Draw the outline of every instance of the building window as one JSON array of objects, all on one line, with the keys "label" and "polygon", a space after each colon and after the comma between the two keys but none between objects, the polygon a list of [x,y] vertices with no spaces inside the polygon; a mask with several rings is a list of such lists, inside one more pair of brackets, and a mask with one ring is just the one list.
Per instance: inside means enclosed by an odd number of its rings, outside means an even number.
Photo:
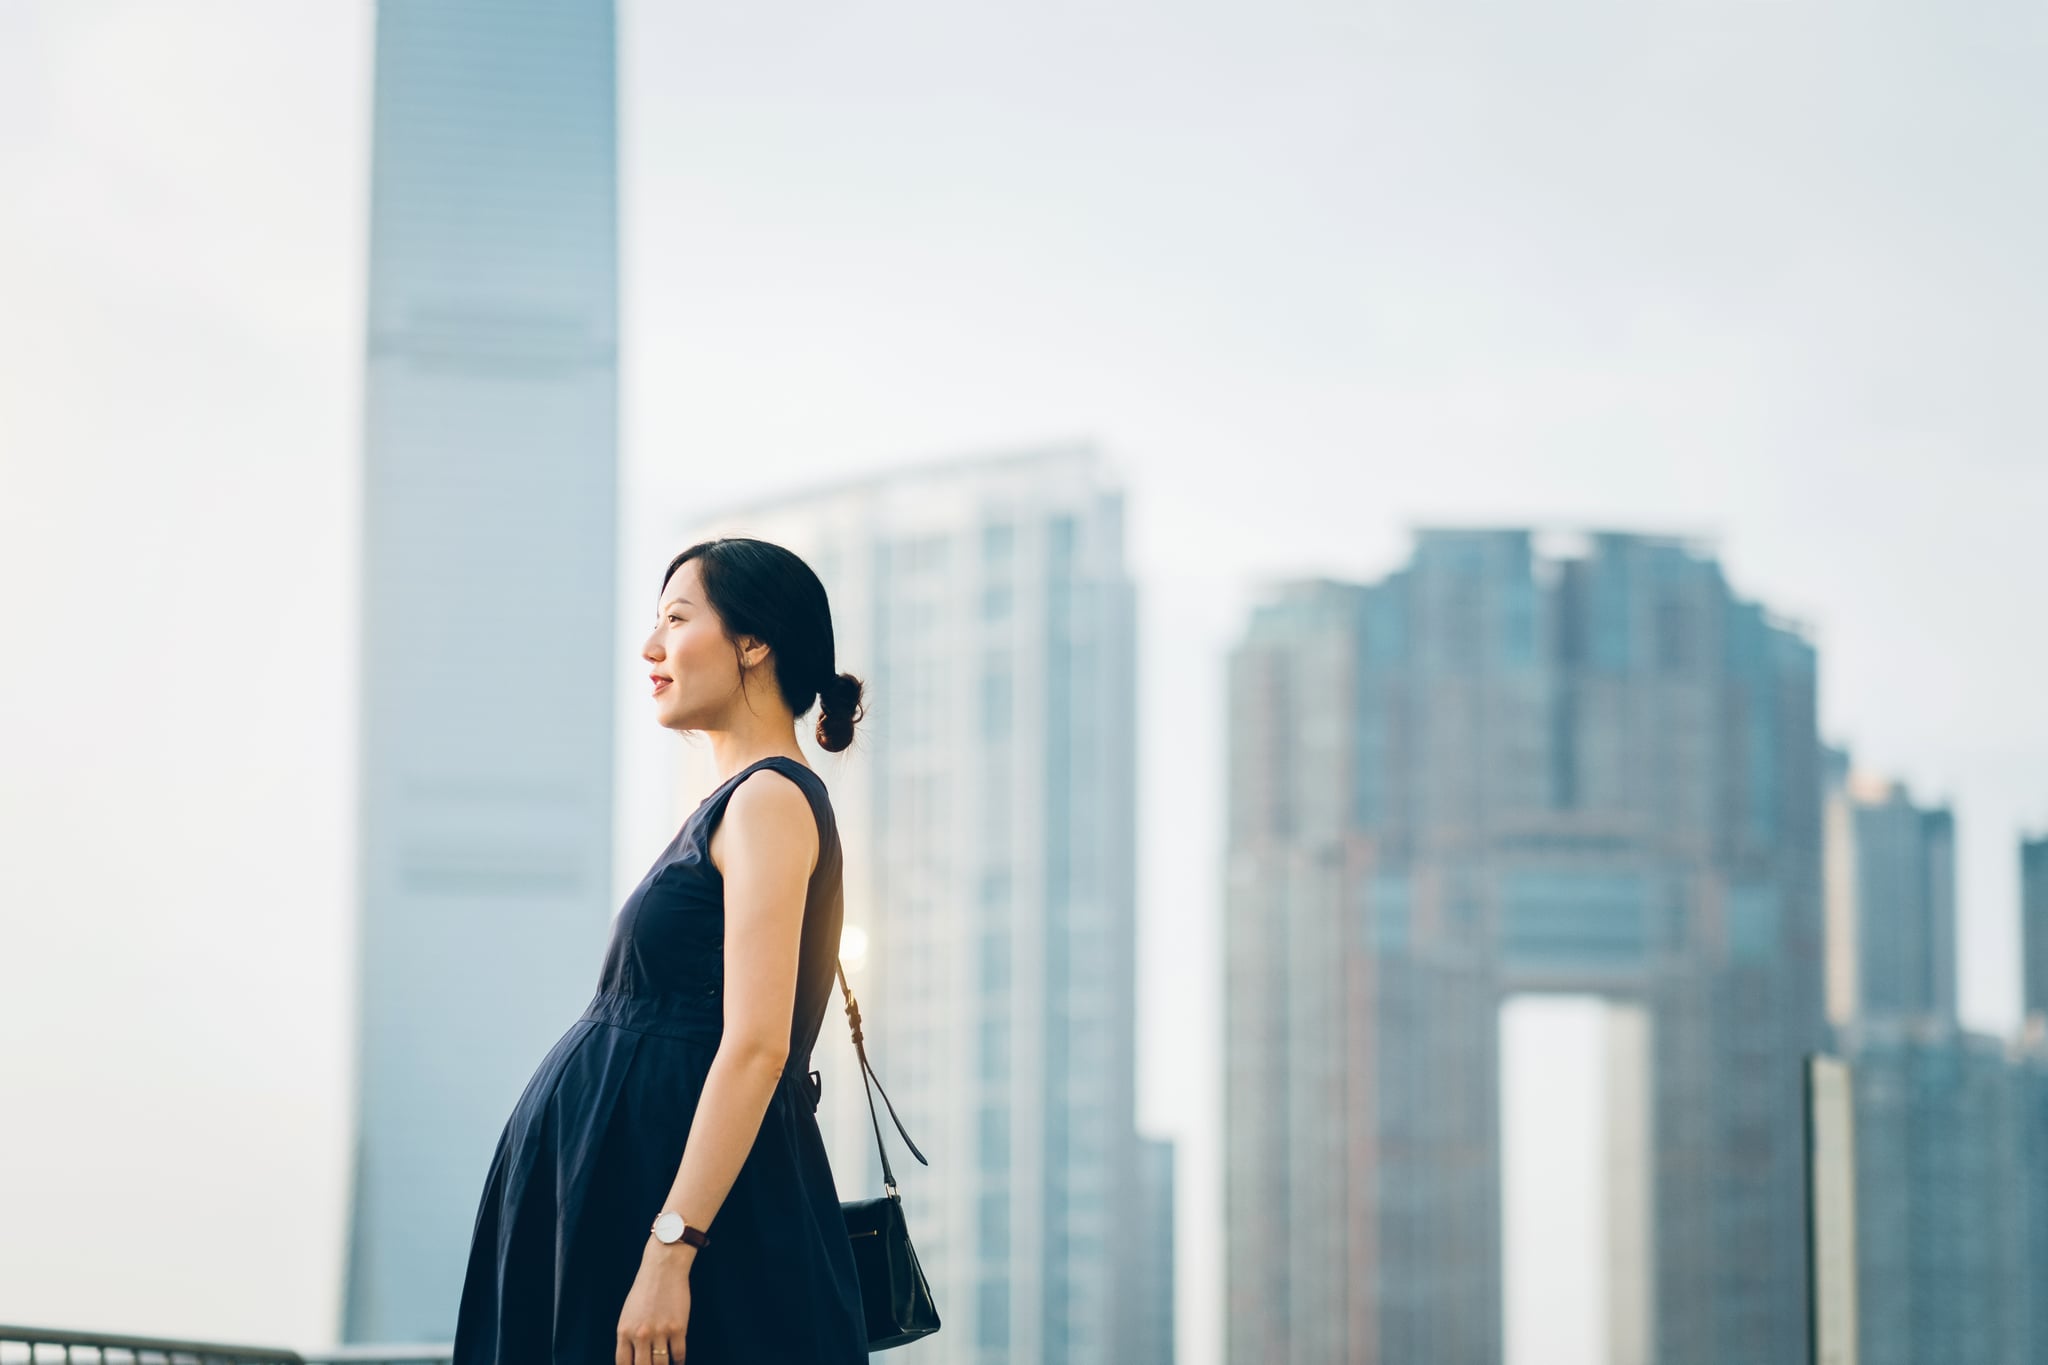
[{"label": "building window", "polygon": [[994,994],[1006,991],[1010,984],[1010,970],[1009,935],[1004,928],[994,928],[983,931],[980,941],[980,983],[983,994]]},{"label": "building window", "polygon": [[1006,1261],[1009,1245],[1009,1198],[1006,1188],[985,1192],[979,1197],[979,1249],[983,1260],[1000,1263]]},{"label": "building window", "polygon": [[978,1289],[977,1315],[978,1323],[977,1344],[983,1346],[1006,1346],[1009,1339],[1009,1295],[1007,1282],[999,1279],[988,1279],[980,1282]]},{"label": "building window", "polygon": [[1064,570],[1070,566],[1076,543],[1076,519],[1068,513],[1052,517],[1048,526],[1048,550],[1049,560],[1056,570]]},{"label": "building window", "polygon": [[979,1112],[979,1139],[980,1169],[986,1173],[1002,1173],[1008,1170],[1010,1159],[1009,1109],[1006,1103],[982,1106]]},{"label": "building window", "polygon": [[980,1073],[984,1083],[1000,1085],[1008,1080],[1009,1047],[1010,1035],[1007,1016],[990,1016],[981,1022]]},{"label": "building window", "polygon": [[1002,652],[992,652],[985,660],[982,691],[983,735],[985,740],[995,742],[1008,739],[1011,732],[1013,680],[1009,656]]}]

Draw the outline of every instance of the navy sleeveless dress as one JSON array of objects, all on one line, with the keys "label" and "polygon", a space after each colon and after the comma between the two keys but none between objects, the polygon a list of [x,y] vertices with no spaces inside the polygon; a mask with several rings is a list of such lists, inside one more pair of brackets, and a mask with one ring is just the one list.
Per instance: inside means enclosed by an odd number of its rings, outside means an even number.
[{"label": "navy sleeveless dress", "polygon": [[485,1181],[458,1311],[451,1365],[614,1365],[619,1317],[677,1170],[722,1029],[723,878],[709,857],[709,841],[736,787],[758,768],[773,767],[804,789],[818,821],[820,850],[807,893],[788,1063],[771,1099],[756,1140],[693,1263],[684,1365],[855,1365],[868,1359],[855,1263],[815,1114],[820,1088],[808,1064],[833,987],[843,910],[841,849],[824,779],[805,764],[776,754],[749,766],[716,787],[687,819],[617,915],[596,991],[588,1006],[542,1060],[503,1129]]}]

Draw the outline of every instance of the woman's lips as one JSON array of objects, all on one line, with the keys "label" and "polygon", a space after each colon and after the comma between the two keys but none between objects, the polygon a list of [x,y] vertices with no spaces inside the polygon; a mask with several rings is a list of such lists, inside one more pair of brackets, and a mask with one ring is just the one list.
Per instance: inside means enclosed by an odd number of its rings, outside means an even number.
[{"label": "woman's lips", "polygon": [[654,678],[653,683],[652,695],[657,695],[666,687],[670,684],[671,680],[664,678]]}]

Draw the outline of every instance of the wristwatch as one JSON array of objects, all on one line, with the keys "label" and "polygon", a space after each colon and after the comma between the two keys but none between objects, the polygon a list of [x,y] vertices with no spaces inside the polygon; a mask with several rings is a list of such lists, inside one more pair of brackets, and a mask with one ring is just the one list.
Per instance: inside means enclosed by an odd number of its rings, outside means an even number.
[{"label": "wristwatch", "polygon": [[665,1244],[674,1244],[679,1241],[700,1249],[708,1244],[708,1235],[701,1229],[690,1226],[678,1212],[664,1211],[653,1222],[651,1230],[656,1239]]}]

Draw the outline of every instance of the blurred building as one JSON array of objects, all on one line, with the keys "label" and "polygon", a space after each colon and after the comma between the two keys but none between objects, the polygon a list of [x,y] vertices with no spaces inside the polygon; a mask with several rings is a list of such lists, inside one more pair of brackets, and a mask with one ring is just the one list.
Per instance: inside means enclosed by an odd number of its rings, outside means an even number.
[{"label": "blurred building", "polygon": [[2019,1149],[2026,1173],[2027,1237],[2027,1286],[2025,1327],[2029,1352],[2027,1365],[2048,1365],[2048,834],[2021,841],[2024,1020],[2020,1051]]},{"label": "blurred building", "polygon": [[1164,1138],[1140,1137],[1138,1152],[1138,1230],[1145,1244],[1137,1265],[1138,1284],[1134,1304],[1139,1316],[1131,1359],[1137,1365],[1171,1365],[1175,1358],[1174,1240],[1176,1235],[1174,1162],[1175,1146]]},{"label": "blurred building", "polygon": [[[814,753],[813,726],[800,720],[800,739],[831,789],[847,854],[847,967],[862,1006],[872,1062],[931,1168],[892,1153],[909,1222],[946,1329],[905,1349],[906,1359],[967,1364],[1119,1365],[1136,1358],[1138,1333],[1161,1312],[1145,1296],[1170,1280],[1142,1262],[1157,1249],[1146,1218],[1134,1113],[1135,1018],[1134,593],[1125,563],[1122,495],[1087,446],[933,463],[790,494],[695,521],[676,549],[712,534],[757,536],[795,549],[819,572],[831,597],[839,665],[867,682],[866,716],[845,754]],[[844,1027],[828,1028],[816,1054],[826,1090],[820,1113],[841,1191],[880,1189],[872,1131]],[[689,759],[685,790],[710,786],[701,751]]]},{"label": "blurred building", "polygon": [[1234,1365],[1484,1365],[1502,1358],[1498,1011],[1513,992],[1593,992],[1640,1008],[1640,1020],[1616,1038],[1610,1065],[1608,1127],[1639,1162],[1611,1211],[1610,1253],[1637,1239],[1633,1275],[1610,1275],[1610,1365],[1695,1365],[1798,1360],[1806,1349],[1802,1056],[1823,1040],[1820,791],[1813,646],[1794,628],[1731,593],[1715,562],[1676,539],[1603,532],[1540,548],[1530,530],[1421,530],[1409,565],[1368,586],[1323,580],[1285,584],[1257,611],[1230,661],[1225,1063],[1227,1358]]},{"label": "blurred building", "polygon": [[1851,1014],[1861,1017],[1924,1015],[1954,1021],[1957,985],[1954,822],[1949,808],[1917,806],[1902,783],[1851,770],[1828,799],[1845,802],[1852,850],[1845,869],[1849,878],[1847,893],[1855,908],[1853,920],[1855,975]]},{"label": "blurred building", "polygon": [[2029,1182],[2021,1111],[2027,1100],[2027,1073],[2000,1038],[1965,1031],[1937,1014],[1871,1017],[1845,1030],[1844,1049],[1854,1069],[1859,1365],[2012,1365],[2038,1358],[2027,1354],[2028,1298],[2041,1284],[2029,1266]]},{"label": "blurred building", "polygon": [[2022,839],[2020,845],[2021,885],[2021,910],[2023,945],[2023,1008],[2025,1017],[2036,1030],[2048,1029],[2048,834],[2038,838]]},{"label": "blurred building", "polygon": [[1826,774],[1829,898],[1830,968],[1853,961],[1855,979],[1839,992],[1852,1006],[1837,1022],[1838,1048],[1853,1067],[1858,1330],[1860,1365],[1912,1365],[1934,1359],[1949,1365],[2048,1364],[2048,1354],[2030,1355],[2036,1287],[2048,1271],[2042,1239],[2047,1235],[2048,1145],[2040,1142],[2037,1087],[2042,1074],[2022,1042],[1964,1030],[1957,1017],[1955,833],[1950,810],[1917,806],[1901,783],[1851,769],[1844,753]]},{"label": "blurred building", "polygon": [[2018,1190],[2026,1212],[2022,1294],[2025,1353],[2018,1357],[2031,1365],[2048,1365],[2048,1033],[2040,1025],[2041,1016],[2037,1016],[2018,1045],[2018,1152],[2024,1175]]},{"label": "blurred building", "polygon": [[[341,1339],[349,1343],[446,1340],[452,1334],[469,1239],[494,1142],[532,1069],[586,1003],[600,964],[610,917],[616,631],[616,183],[613,9],[610,0],[381,0],[376,21],[364,428],[359,992],[356,1138]],[[505,653],[512,638],[546,646]]]}]

